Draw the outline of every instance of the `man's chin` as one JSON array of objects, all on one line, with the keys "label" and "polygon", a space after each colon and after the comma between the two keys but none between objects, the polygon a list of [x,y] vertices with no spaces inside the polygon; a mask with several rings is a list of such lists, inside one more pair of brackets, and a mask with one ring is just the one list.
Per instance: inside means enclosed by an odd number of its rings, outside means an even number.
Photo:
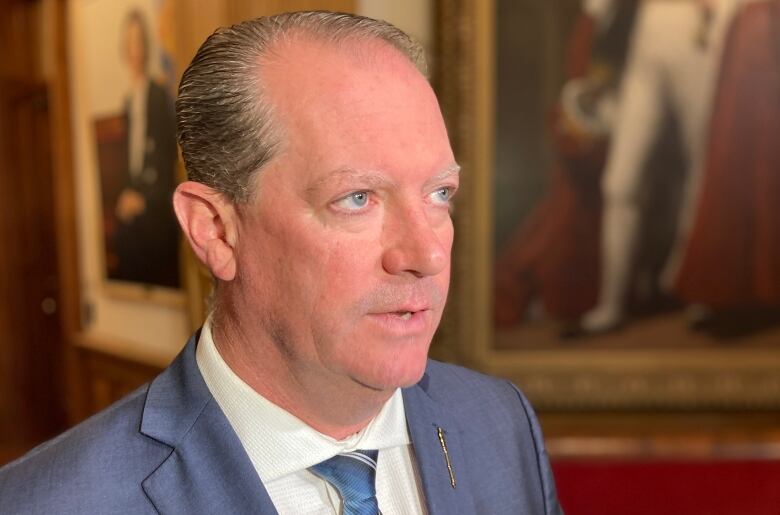
[{"label": "man's chin", "polygon": [[427,358],[414,363],[408,363],[403,366],[386,367],[371,374],[367,374],[361,378],[354,378],[359,384],[377,392],[391,392],[399,388],[405,388],[417,384],[424,374],[427,362]]}]

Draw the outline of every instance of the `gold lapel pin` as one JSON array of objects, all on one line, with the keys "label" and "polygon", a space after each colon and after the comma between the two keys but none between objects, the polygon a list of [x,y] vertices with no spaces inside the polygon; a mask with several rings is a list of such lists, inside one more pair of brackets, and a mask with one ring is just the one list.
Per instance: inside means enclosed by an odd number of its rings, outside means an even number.
[{"label": "gold lapel pin", "polygon": [[449,473],[450,483],[453,489],[456,487],[456,479],[453,471],[449,454],[446,443],[445,432],[442,427],[437,427],[437,431],[438,437],[444,456],[448,472]]}]

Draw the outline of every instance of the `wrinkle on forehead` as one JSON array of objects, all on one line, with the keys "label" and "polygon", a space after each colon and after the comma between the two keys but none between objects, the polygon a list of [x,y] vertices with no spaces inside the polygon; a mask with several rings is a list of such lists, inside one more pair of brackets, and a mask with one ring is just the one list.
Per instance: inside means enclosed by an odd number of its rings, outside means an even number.
[{"label": "wrinkle on forehead", "polygon": [[[295,167],[309,172],[307,179],[342,168],[350,168],[364,172],[372,170],[387,173],[416,169],[434,175],[454,162],[436,97],[426,79],[406,56],[390,44],[380,40],[371,40],[359,50],[359,56],[344,42],[341,47],[320,41],[300,38],[281,43],[275,54],[275,63],[262,69],[265,97],[273,103],[278,122],[287,138],[278,157],[287,156],[284,167],[287,172],[294,162]],[[356,46],[354,38],[349,44]]]},{"label": "wrinkle on forehead", "polygon": [[350,37],[338,42],[328,42],[306,34],[301,34],[278,42],[273,51],[265,58],[258,72],[265,90],[269,92],[274,102],[304,104],[322,99],[322,94],[326,92],[328,101],[335,104],[339,101],[350,102],[372,102],[371,95],[365,95],[366,90],[355,91],[346,72],[361,71],[364,78],[372,75],[377,86],[386,85],[389,78],[399,87],[410,87],[420,82],[429,90],[428,82],[412,63],[409,58],[389,43],[379,39],[363,37]]}]

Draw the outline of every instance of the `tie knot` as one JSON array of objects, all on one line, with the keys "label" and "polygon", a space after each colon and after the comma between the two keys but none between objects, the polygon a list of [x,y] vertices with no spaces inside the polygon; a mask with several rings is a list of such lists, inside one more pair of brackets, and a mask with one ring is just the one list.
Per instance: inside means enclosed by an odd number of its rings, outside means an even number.
[{"label": "tie knot", "polygon": [[378,508],[374,483],[377,464],[378,450],[359,450],[337,455],[310,468],[311,471],[331,484],[338,490],[343,502],[343,515],[374,515],[378,513]]}]

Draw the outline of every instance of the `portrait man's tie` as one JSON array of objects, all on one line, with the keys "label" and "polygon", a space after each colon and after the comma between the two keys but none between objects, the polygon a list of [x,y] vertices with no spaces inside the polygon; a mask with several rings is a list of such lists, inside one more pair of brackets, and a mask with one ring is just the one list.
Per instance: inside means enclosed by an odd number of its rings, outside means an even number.
[{"label": "portrait man's tie", "polygon": [[378,507],[375,486],[375,479],[378,451],[374,450],[364,451],[361,450],[337,455],[310,468],[311,471],[331,484],[339,491],[343,502],[343,515],[378,515]]}]

